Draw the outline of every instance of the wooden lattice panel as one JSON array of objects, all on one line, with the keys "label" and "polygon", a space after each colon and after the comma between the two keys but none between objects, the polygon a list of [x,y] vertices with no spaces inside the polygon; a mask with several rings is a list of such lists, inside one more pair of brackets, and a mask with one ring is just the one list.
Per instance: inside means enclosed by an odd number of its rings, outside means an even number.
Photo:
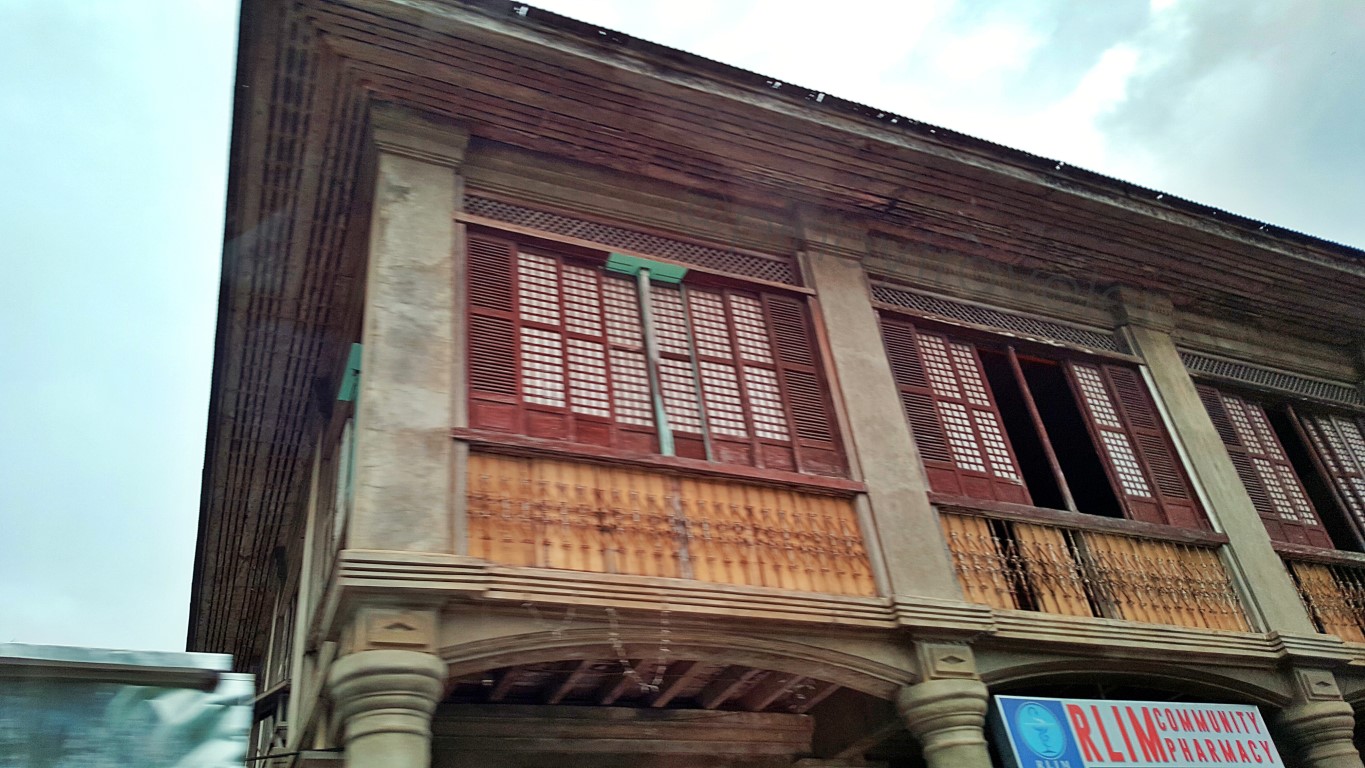
[{"label": "wooden lattice panel", "polygon": [[794,260],[788,257],[768,257],[707,246],[635,231],[560,214],[507,203],[478,195],[471,195],[466,197],[466,211],[472,215],[647,255],[656,256],[707,269],[789,285],[801,285],[800,275]]},{"label": "wooden lattice panel", "polygon": [[875,595],[875,587],[852,499],[756,484],[546,458],[522,458],[474,452],[469,459],[468,504],[469,554],[503,564],[661,577],[687,577],[720,583],[848,595]]}]

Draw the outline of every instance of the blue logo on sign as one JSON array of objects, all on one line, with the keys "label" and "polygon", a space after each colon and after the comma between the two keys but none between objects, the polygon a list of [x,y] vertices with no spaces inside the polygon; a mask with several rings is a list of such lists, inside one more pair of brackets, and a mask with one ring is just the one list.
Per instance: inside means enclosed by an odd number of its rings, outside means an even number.
[{"label": "blue logo on sign", "polygon": [[1014,715],[1014,731],[1030,750],[1044,759],[1055,759],[1060,757],[1067,751],[1068,741],[1062,724],[1049,708],[1037,703],[1031,702],[1019,706]]}]

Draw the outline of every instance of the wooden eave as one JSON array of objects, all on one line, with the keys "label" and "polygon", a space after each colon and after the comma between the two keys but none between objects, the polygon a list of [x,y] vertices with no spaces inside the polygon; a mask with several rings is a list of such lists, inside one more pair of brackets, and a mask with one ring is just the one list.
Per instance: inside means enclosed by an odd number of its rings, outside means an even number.
[{"label": "wooden eave", "polygon": [[922,253],[968,256],[1097,285],[1121,283],[1168,293],[1180,308],[1322,342],[1342,345],[1365,329],[1365,254],[1095,174],[503,0],[244,0],[242,14],[222,281],[188,648],[236,654],[241,662],[256,653],[270,553],[296,530],[306,484],[310,431],[326,401],[352,328],[360,264],[343,245],[365,222],[364,202],[355,195],[369,102],[393,102],[466,127],[477,143],[494,142],[679,188],[715,201],[767,210],[783,222],[812,207],[842,217]]}]

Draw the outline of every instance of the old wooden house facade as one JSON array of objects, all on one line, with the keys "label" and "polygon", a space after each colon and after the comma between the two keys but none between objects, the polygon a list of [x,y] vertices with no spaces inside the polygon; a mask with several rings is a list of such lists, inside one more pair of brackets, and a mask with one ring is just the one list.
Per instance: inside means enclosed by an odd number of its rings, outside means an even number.
[{"label": "old wooden house facade", "polygon": [[1003,758],[985,718],[993,694],[1258,705],[1287,764],[1359,768],[1353,711],[1365,698],[1365,367],[1365,254],[502,0],[244,0],[219,322],[188,648],[229,654],[259,678],[254,765],[427,767],[888,765],[981,768]]}]

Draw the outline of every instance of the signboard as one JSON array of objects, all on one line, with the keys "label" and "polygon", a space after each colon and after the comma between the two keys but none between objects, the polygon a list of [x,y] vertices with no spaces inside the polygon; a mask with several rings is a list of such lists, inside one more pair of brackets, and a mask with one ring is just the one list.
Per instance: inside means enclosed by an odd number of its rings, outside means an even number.
[{"label": "signboard", "polygon": [[213,654],[115,651],[85,648],[0,644],[0,768],[127,768],[242,768],[246,752],[255,688],[253,676],[230,673],[230,657]]},{"label": "signboard", "polygon": [[1225,768],[1229,766],[1257,766],[1261,768],[1280,768],[1284,766],[1257,707],[1234,705],[995,696],[994,723],[1002,757],[1016,768]]}]

